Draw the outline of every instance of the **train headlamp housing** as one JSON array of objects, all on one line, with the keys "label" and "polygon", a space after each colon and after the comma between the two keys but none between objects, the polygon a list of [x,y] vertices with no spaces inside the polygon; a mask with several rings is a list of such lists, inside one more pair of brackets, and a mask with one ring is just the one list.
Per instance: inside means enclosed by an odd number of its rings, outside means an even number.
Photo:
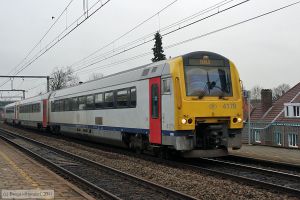
[{"label": "train headlamp housing", "polygon": [[182,124],[186,124],[187,122],[187,120],[183,118],[181,121]]},{"label": "train headlamp housing", "polygon": [[242,122],[242,118],[237,118],[237,122],[240,123]]}]

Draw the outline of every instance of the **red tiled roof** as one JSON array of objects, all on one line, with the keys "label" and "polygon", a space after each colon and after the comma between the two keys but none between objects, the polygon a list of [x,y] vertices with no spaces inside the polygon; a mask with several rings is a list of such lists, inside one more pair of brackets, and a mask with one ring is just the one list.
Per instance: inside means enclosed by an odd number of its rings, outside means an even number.
[{"label": "red tiled roof", "polygon": [[251,117],[252,121],[258,121],[270,123],[271,122],[294,122],[300,123],[300,118],[286,118],[285,119],[283,110],[284,108],[284,103],[288,103],[293,102],[293,103],[300,102],[300,81],[299,83],[289,90],[283,95],[275,102],[274,102],[272,107],[266,112],[268,113],[263,113],[262,110],[261,106],[258,107],[252,112]]}]

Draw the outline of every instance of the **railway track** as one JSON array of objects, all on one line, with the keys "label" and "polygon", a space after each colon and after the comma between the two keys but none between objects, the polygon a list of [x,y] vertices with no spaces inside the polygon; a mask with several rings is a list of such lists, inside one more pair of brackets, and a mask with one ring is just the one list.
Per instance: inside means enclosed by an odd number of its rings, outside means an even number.
[{"label": "railway track", "polygon": [[298,165],[286,163],[276,161],[272,161],[259,159],[248,157],[232,155],[230,155],[219,159],[226,161],[234,162],[234,163],[247,165],[251,166],[264,168],[274,170],[283,172],[300,176],[300,165]]},{"label": "railway track", "polygon": [[[293,194],[299,197],[300,195],[300,175],[295,172],[295,168],[286,164],[275,163],[273,167],[272,164],[274,162],[266,162],[256,163],[256,165],[252,162],[251,164],[247,164],[245,157],[244,159],[244,163],[238,163],[238,158],[235,159],[235,162],[222,159],[201,158],[196,160],[184,162],[188,164],[188,165],[197,169],[203,170],[209,173],[214,174],[244,182],[253,184],[262,188],[266,188],[275,191],[281,191],[286,193]],[[289,171],[291,167],[293,170]]]},{"label": "railway track", "polygon": [[[277,192],[280,191],[287,194],[298,197],[300,196],[300,183],[299,179],[300,171],[298,167],[282,163],[277,163],[245,158],[243,157],[231,156],[215,159],[205,159],[205,158],[194,160],[180,160],[178,161],[162,160],[151,156],[135,154],[129,151],[125,151],[122,149],[109,148],[106,146],[102,148],[106,151],[112,151],[116,153],[137,157],[141,159],[151,160],[156,163],[165,163],[170,166],[178,168],[185,168],[194,171],[199,171],[199,173],[205,173],[217,177],[222,177],[249,185],[249,184],[262,189],[267,189],[273,192]],[[69,141],[89,146],[96,149],[100,148],[102,147],[98,145],[71,139],[66,139]],[[38,139],[37,135],[33,139]]]},{"label": "railway track", "polygon": [[87,159],[52,147],[32,139],[9,132],[0,130],[0,138],[6,141],[53,169],[58,172],[66,178],[82,185],[86,188],[89,188],[89,193],[98,198],[105,199],[195,199],[195,198],[171,189],[156,184],[126,173],[122,172]]}]

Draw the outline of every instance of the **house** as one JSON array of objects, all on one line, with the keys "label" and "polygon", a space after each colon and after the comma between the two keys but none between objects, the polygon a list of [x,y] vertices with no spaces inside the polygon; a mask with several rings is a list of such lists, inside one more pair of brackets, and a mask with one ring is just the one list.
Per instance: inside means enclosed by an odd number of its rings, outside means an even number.
[{"label": "house", "polygon": [[[299,83],[282,95],[279,99],[272,103],[272,90],[268,89],[263,89],[261,92],[261,102],[255,106],[252,105],[250,113],[250,128],[248,119],[243,132],[243,141],[248,143],[265,145],[281,147],[294,148],[299,148],[300,146],[300,83]],[[248,135],[250,129],[250,137]]]}]

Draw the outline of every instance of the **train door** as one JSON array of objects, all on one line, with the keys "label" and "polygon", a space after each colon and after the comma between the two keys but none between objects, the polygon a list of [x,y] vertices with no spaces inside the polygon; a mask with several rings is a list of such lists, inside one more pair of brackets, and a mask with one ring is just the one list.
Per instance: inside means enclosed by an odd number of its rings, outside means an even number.
[{"label": "train door", "polygon": [[150,130],[149,137],[150,143],[159,144],[161,144],[162,137],[161,136],[161,94],[160,90],[161,86],[160,87],[161,83],[160,77],[157,77],[149,79],[149,112],[150,116],[149,117],[150,121],[149,119],[150,126],[149,124]]},{"label": "train door", "polygon": [[43,123],[42,121],[43,128],[46,128],[47,127],[48,119],[48,101],[47,99],[43,99],[42,107],[43,119]]}]

